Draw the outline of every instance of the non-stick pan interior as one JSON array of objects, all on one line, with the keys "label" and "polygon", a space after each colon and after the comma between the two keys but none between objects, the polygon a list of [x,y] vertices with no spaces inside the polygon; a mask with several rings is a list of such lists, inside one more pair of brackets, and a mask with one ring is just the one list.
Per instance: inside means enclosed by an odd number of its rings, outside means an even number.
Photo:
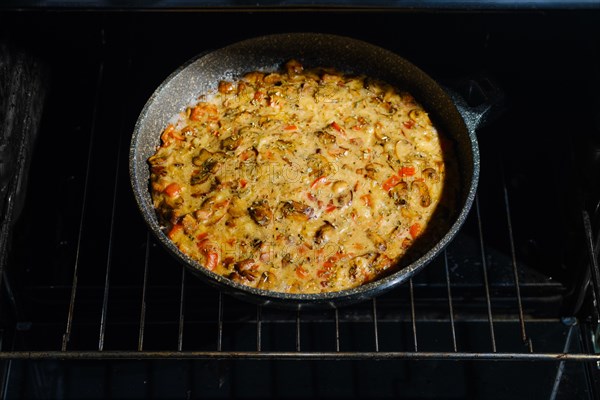
[{"label": "non-stick pan interior", "polygon": [[[362,41],[340,36],[315,33],[291,33],[265,36],[249,39],[199,56],[185,64],[169,76],[153,94],[141,112],[133,133],[130,152],[130,170],[131,182],[138,205],[148,225],[165,247],[201,277],[236,296],[264,304],[306,306],[327,304],[338,305],[364,300],[381,293],[405,280],[435,257],[448,243],[462,224],[473,200],[478,178],[478,151],[473,133],[468,130],[455,104],[443,89],[424,72],[397,54]],[[246,287],[210,272],[178,250],[162,231],[153,208],[148,184],[150,176],[147,160],[155,151],[160,142],[160,134],[171,118],[196,100],[199,95],[215,89],[220,80],[232,80],[250,71],[258,70],[271,71],[279,69],[283,63],[293,58],[299,60],[307,67],[332,67],[347,73],[365,74],[409,91],[429,111],[431,119],[448,137],[455,141],[460,173],[461,191],[455,222],[431,250],[417,260],[393,275],[348,291],[308,295],[277,293]]]}]

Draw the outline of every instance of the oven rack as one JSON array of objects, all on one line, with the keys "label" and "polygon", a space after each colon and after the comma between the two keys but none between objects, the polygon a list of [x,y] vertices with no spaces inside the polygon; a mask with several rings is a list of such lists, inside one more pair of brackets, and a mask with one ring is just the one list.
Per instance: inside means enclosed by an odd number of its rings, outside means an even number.
[{"label": "oven rack", "polygon": [[[589,214],[580,206],[575,224],[588,278],[578,283],[576,292],[586,295],[564,314],[557,309],[564,306],[565,289],[558,283],[547,280],[528,269],[519,258],[514,238],[516,231],[511,209],[511,189],[506,179],[501,153],[483,182],[465,227],[439,258],[408,283],[380,297],[358,305],[322,311],[284,311],[243,303],[201,283],[167,254],[146,229],[135,207],[127,175],[128,147],[138,99],[134,98],[136,80],[133,76],[131,57],[116,57],[122,52],[102,29],[97,45],[100,50],[90,97],[91,112],[80,115],[80,120],[66,128],[80,135],[80,148],[84,154],[63,178],[71,200],[60,224],[63,233],[53,255],[55,274],[37,278],[18,268],[33,262],[29,267],[39,272],[39,256],[16,246],[11,250],[3,272],[5,319],[0,360],[170,359],[391,360],[547,361],[552,362],[600,362],[590,337],[597,324],[599,290],[598,243]],[[17,223],[11,241],[18,243],[32,233]],[[491,233],[502,238],[499,253],[487,242]],[[483,343],[466,343],[466,336],[478,336]],[[56,130],[56,121],[50,121],[40,129]],[[558,343],[547,339],[547,334],[564,338]],[[495,155],[491,149],[483,149],[491,160]],[[39,173],[44,167],[35,164],[32,168]],[[30,193],[25,209],[32,206]],[[462,271],[466,264],[477,268]],[[117,100],[117,93],[130,93]],[[107,146],[107,137],[117,146]]]},{"label": "oven rack", "polygon": [[[214,348],[205,350],[187,350],[186,324],[207,323],[207,320],[186,321],[186,311],[190,306],[185,296],[191,278],[195,279],[184,267],[180,267],[180,286],[169,293],[174,294],[178,291],[178,314],[170,321],[157,323],[178,325],[176,343],[161,343],[166,350],[147,350],[144,346],[148,307],[147,299],[150,249],[158,247],[148,231],[143,268],[142,296],[138,301],[140,312],[138,321],[137,346],[122,350],[105,349],[107,322],[110,312],[107,305],[110,294],[110,269],[106,271],[102,310],[96,328],[97,343],[87,349],[70,348],[69,339],[76,327],[77,269],[72,287],[67,319],[61,343],[43,350],[4,350],[0,352],[0,360],[19,359],[43,360],[130,359],[237,359],[260,360],[268,359],[295,360],[357,360],[372,359],[504,361],[569,361],[600,362],[600,354],[577,345],[576,341],[592,329],[589,320],[580,321],[575,317],[551,318],[528,315],[522,304],[523,300],[518,284],[514,282],[507,290],[514,291],[513,306],[494,311],[491,286],[486,269],[485,255],[482,259],[483,289],[485,293],[485,309],[461,316],[455,309],[447,251],[441,255],[446,283],[447,298],[442,301],[438,298],[426,298],[421,304],[437,307],[433,314],[428,312],[420,318],[418,311],[419,299],[415,292],[428,289],[429,283],[414,283],[411,278],[405,286],[379,298],[375,298],[362,304],[327,310],[272,310],[259,305],[244,304],[215,289],[199,286],[216,298],[216,329],[212,332]],[[535,351],[535,342],[528,333],[529,327],[539,324],[559,324],[564,326],[566,334],[562,351]],[[462,351],[457,337],[457,325],[464,321],[481,324],[487,332],[487,351]],[[379,333],[380,323],[409,325],[407,350],[383,350]],[[294,343],[282,347],[290,350],[266,350],[262,340],[265,323],[292,326]],[[439,324],[446,332],[439,336],[450,337],[442,351],[420,350],[417,325],[424,322]],[[246,324],[255,335],[254,349],[227,349],[223,342],[227,324]],[[305,350],[302,344],[302,324],[329,324],[329,348],[325,350]],[[362,324],[370,342],[361,349],[343,350],[341,328],[345,324]],[[598,265],[595,253],[589,216],[583,211],[582,218],[586,234],[591,267],[595,272],[594,281],[598,278]],[[517,350],[500,352],[502,339],[497,337],[497,330],[512,331]],[[484,251],[478,198],[473,208],[479,226],[481,251]],[[228,301],[231,307],[244,307],[231,319],[224,319]],[[26,330],[31,321],[16,321],[16,331]],[[514,280],[518,282],[518,262],[513,267]],[[389,300],[400,296],[400,301]],[[82,326],[91,325],[88,320]]]}]

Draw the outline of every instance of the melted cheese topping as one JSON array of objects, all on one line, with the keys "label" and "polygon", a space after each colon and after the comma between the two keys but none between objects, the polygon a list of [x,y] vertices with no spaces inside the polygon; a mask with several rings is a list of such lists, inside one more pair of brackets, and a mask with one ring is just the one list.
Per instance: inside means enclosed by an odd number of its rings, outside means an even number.
[{"label": "melted cheese topping", "polygon": [[209,270],[246,285],[279,292],[310,293],[337,291],[357,286],[394,271],[413,243],[430,225],[433,212],[441,204],[451,210],[454,196],[441,195],[456,186],[447,183],[455,166],[444,158],[452,148],[435,128],[421,105],[409,94],[380,81],[323,68],[305,69],[298,61],[290,60],[280,72],[253,71],[234,82],[221,81],[215,93],[207,93],[173,120],[161,134],[162,144],[150,159],[152,196],[157,213],[171,240],[185,253]]}]

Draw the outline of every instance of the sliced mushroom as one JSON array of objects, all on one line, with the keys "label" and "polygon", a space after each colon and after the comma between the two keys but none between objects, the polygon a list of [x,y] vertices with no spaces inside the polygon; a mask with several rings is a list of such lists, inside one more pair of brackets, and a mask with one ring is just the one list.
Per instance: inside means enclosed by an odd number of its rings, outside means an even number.
[{"label": "sliced mushroom", "polygon": [[430,181],[435,182],[439,182],[439,175],[435,169],[433,168],[427,168],[422,171],[422,173],[423,177]]},{"label": "sliced mushroom", "polygon": [[292,141],[285,140],[281,139],[279,139],[274,142],[275,148],[284,152],[288,152],[289,151],[293,148],[294,144]]},{"label": "sliced mushroom", "polygon": [[223,259],[222,264],[223,268],[227,270],[232,270],[235,264],[235,260],[234,257],[228,256]]},{"label": "sliced mushroom", "polygon": [[185,233],[190,234],[194,232],[198,225],[197,222],[194,217],[190,214],[186,214],[182,219],[182,223],[183,227]]},{"label": "sliced mushroom", "polygon": [[213,175],[218,173],[222,166],[222,161],[225,155],[221,152],[211,152],[205,149],[201,149],[199,153],[192,158],[192,164],[200,168],[192,173],[190,183],[192,186],[201,184],[205,182]]},{"label": "sliced mushroom", "polygon": [[422,111],[418,109],[411,109],[408,114],[409,118],[413,120],[414,121],[418,121],[422,113]]},{"label": "sliced mushroom", "polygon": [[271,209],[267,200],[259,200],[252,203],[252,205],[248,208],[248,212],[250,216],[259,226],[263,226],[267,225],[271,222],[273,215]]},{"label": "sliced mushroom", "polygon": [[393,260],[386,255],[384,254],[379,254],[375,257],[374,262],[374,267],[378,274],[390,268],[393,264]]},{"label": "sliced mushroom", "polygon": [[192,164],[196,166],[201,167],[208,172],[216,173],[215,166],[219,164],[225,158],[225,154],[221,152],[211,152],[203,148],[197,155],[192,158]]},{"label": "sliced mushroom", "polygon": [[366,165],[365,165],[364,169],[365,171],[365,175],[369,178],[373,180],[378,180],[378,172],[382,170],[384,166],[382,164],[376,163],[370,163]]},{"label": "sliced mushroom", "polygon": [[274,273],[270,271],[264,271],[261,275],[259,279],[259,281],[257,285],[257,288],[262,289],[267,289],[269,285],[274,283],[276,281],[276,277]]},{"label": "sliced mushroom", "polygon": [[283,257],[281,263],[284,268],[288,267],[293,264],[293,260],[292,256],[288,253],[286,253]]},{"label": "sliced mushroom", "polygon": [[235,282],[242,283],[243,283],[243,281],[242,277],[238,272],[234,271],[235,272],[232,272],[228,275],[226,276],[231,280]]},{"label": "sliced mushroom", "polygon": [[320,245],[328,242],[332,239],[335,232],[335,228],[332,224],[325,220],[325,224],[323,225],[316,231],[314,241],[315,243]]},{"label": "sliced mushroom", "polygon": [[203,171],[201,170],[197,170],[192,172],[190,179],[190,185],[195,186],[205,183],[210,178],[210,174],[203,173]]},{"label": "sliced mushroom", "polygon": [[379,253],[374,252],[370,252],[359,256],[354,257],[349,261],[350,265],[348,272],[350,278],[354,281],[358,281],[363,282],[371,273],[373,268],[373,264],[375,260]]},{"label": "sliced mushroom", "polygon": [[238,148],[242,141],[242,136],[233,135],[226,138],[221,141],[221,148],[226,150],[228,151],[232,151]]},{"label": "sliced mushroom", "polygon": [[267,131],[272,131],[281,132],[282,126],[287,125],[288,121],[274,115],[264,115],[259,117],[258,122],[258,126],[262,132]]},{"label": "sliced mushroom", "polygon": [[232,82],[226,81],[220,81],[218,85],[218,91],[223,94],[227,94],[231,93],[235,90],[235,86]]},{"label": "sliced mushroom", "polygon": [[213,177],[213,179],[207,179],[211,177],[208,175],[202,175],[197,171],[193,171],[190,181],[193,190],[191,194],[192,198],[199,198],[205,196],[213,190],[220,185],[220,181],[218,177]]},{"label": "sliced mushroom", "polygon": [[367,128],[367,133],[373,134],[377,140],[378,139],[381,142],[387,142],[390,140],[390,136],[388,130],[384,128],[382,124],[378,122],[373,125],[369,125]]},{"label": "sliced mushroom", "polygon": [[212,196],[205,199],[202,203],[199,209],[194,212],[194,217],[205,225],[213,225],[219,221],[227,214],[228,208],[230,201],[228,200],[221,200],[216,196]]},{"label": "sliced mushroom", "polygon": [[246,258],[246,259],[236,262],[233,266],[234,271],[238,273],[240,277],[245,279],[250,282],[254,282],[258,274],[256,270],[256,261],[251,258]]},{"label": "sliced mushroom", "polygon": [[247,111],[242,111],[244,112],[234,113],[235,116],[232,121],[239,126],[247,126],[240,129],[236,136],[239,137],[246,137],[252,135],[252,127],[247,127],[248,125],[252,125],[253,121],[255,117],[254,113]]},{"label": "sliced mushroom", "polygon": [[205,171],[211,174],[216,174],[219,170],[220,169],[222,164],[216,159],[211,159],[205,163],[203,167]]},{"label": "sliced mushroom", "polygon": [[314,177],[327,176],[332,175],[332,172],[334,172],[334,168],[330,162],[323,156],[319,154],[311,154],[307,159],[307,165],[310,169],[309,175]]},{"label": "sliced mushroom", "polygon": [[168,159],[166,156],[162,155],[155,154],[148,159],[149,162],[152,167],[162,165],[166,163]]},{"label": "sliced mushroom", "polygon": [[267,103],[270,107],[277,108],[281,107],[282,103],[285,101],[284,98],[279,90],[269,90],[267,98]]},{"label": "sliced mushroom", "polygon": [[339,146],[337,144],[333,144],[327,148],[327,154],[334,157],[338,158],[344,156],[348,154],[349,149],[345,147]]},{"label": "sliced mushroom", "polygon": [[200,151],[197,155],[192,158],[192,164],[199,167],[203,165],[206,161],[210,159],[213,154],[213,153],[203,148]]},{"label": "sliced mushroom", "polygon": [[370,91],[376,95],[378,95],[383,94],[383,90],[382,83],[381,81],[374,78],[368,78],[364,80],[364,88]]},{"label": "sliced mushroom", "polygon": [[420,181],[414,181],[411,186],[412,189],[416,188],[418,190],[419,196],[419,204],[423,207],[429,207],[431,204],[431,199],[428,187],[427,186],[424,182]]},{"label": "sliced mushroom", "polygon": [[348,206],[352,203],[353,197],[353,192],[349,184],[345,181],[340,180],[333,183],[332,187],[332,191],[334,195],[336,205],[340,207]]},{"label": "sliced mushroom", "polygon": [[329,84],[319,85],[313,97],[316,103],[320,103],[322,102],[327,103],[336,102],[335,97],[338,91],[335,85]]},{"label": "sliced mushroom", "polygon": [[265,76],[263,80],[266,84],[278,86],[282,81],[282,75],[278,73],[269,73],[269,74]]},{"label": "sliced mushroom", "polygon": [[262,242],[261,243],[257,250],[258,250],[259,254],[259,259],[264,263],[269,263],[275,255],[274,252],[275,251],[272,244],[265,242],[260,241]]},{"label": "sliced mushroom", "polygon": [[408,114],[408,115],[410,119],[420,124],[421,125],[427,125],[431,123],[429,117],[425,111],[421,109],[415,109],[410,110]]},{"label": "sliced mushroom", "polygon": [[399,139],[395,146],[395,153],[398,160],[403,161],[414,151],[414,146],[411,142],[406,139]]},{"label": "sliced mushroom", "polygon": [[398,109],[394,106],[394,104],[388,101],[381,99],[380,105],[383,110],[386,114],[392,114],[396,113]]},{"label": "sliced mushroom", "polygon": [[381,252],[385,252],[387,250],[387,246],[384,239],[376,232],[372,231],[368,231],[367,234],[368,238],[372,241],[375,246],[375,248]]},{"label": "sliced mushroom", "polygon": [[326,145],[332,144],[336,143],[336,136],[326,132],[320,130],[316,132],[315,133],[315,134],[322,143]]},{"label": "sliced mushroom", "polygon": [[262,83],[265,76],[265,73],[258,71],[247,72],[243,77],[243,80],[249,83],[254,84],[258,84]]},{"label": "sliced mushroom", "polygon": [[244,283],[244,279],[245,280],[249,282],[253,282],[256,278],[257,273],[254,271],[249,270],[242,273],[235,271],[230,274],[229,274],[228,278],[236,282]]},{"label": "sliced mushroom", "polygon": [[314,209],[311,207],[301,202],[290,200],[281,202],[279,207],[281,214],[284,218],[289,218],[298,221],[302,222],[307,221],[314,216]]},{"label": "sliced mushroom", "polygon": [[409,197],[408,184],[403,181],[391,188],[388,193],[393,200],[396,205],[403,206],[409,203]]},{"label": "sliced mushroom", "polygon": [[235,263],[234,265],[234,269],[241,273],[243,273],[249,271],[256,265],[256,261],[253,259],[249,258]]},{"label": "sliced mushroom", "polygon": [[303,72],[304,69],[302,64],[297,60],[296,59],[292,59],[285,63],[285,69],[288,75],[297,75]]},{"label": "sliced mushroom", "polygon": [[263,241],[257,238],[256,238],[252,240],[251,244],[252,248],[257,249],[258,249],[263,245]]}]

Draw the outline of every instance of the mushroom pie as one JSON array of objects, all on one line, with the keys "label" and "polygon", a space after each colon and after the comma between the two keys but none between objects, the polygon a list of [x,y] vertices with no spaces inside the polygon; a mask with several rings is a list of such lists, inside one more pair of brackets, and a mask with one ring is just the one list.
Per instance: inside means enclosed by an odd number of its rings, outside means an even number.
[{"label": "mushroom pie", "polygon": [[247,286],[285,293],[318,293],[344,290],[364,284],[397,270],[405,257],[427,250],[426,236],[438,229],[454,207],[456,194],[456,166],[452,156],[452,142],[442,137],[423,108],[410,93],[368,76],[348,74],[329,68],[305,68],[298,60],[289,60],[279,71],[250,71],[240,78],[220,82],[213,92],[202,94],[196,102],[172,118],[161,134],[161,144],[149,160],[151,175],[150,187],[154,206],[167,235],[183,253],[196,260],[204,268]]}]

